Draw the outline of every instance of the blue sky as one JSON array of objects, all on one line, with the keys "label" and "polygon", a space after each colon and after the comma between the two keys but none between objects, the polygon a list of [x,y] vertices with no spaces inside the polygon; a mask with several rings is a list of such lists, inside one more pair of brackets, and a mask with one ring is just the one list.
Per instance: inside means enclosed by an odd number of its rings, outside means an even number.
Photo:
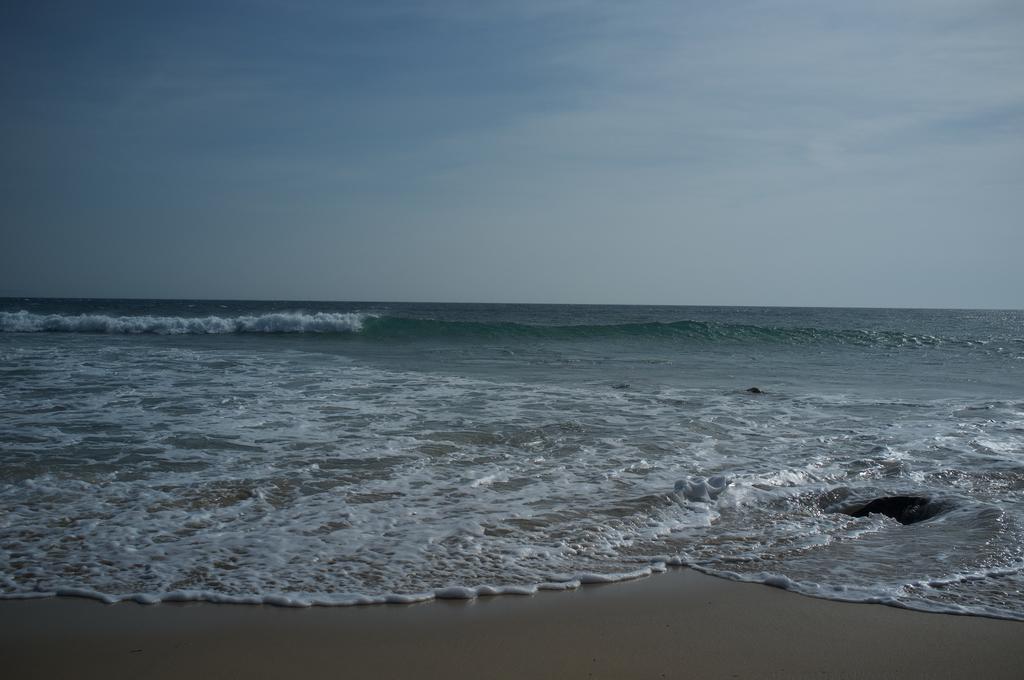
[{"label": "blue sky", "polygon": [[297,2],[254,0],[247,2],[6,2],[0,9],[0,294],[17,295],[856,306],[1024,307],[1024,5],[1012,2],[585,2]]}]

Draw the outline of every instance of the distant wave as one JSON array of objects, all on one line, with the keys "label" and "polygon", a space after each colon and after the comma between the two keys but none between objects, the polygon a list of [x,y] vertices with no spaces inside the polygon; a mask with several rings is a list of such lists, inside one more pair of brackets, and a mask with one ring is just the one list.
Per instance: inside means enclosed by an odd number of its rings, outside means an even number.
[{"label": "distant wave", "polygon": [[776,327],[684,320],[673,322],[658,322],[600,325],[560,325],[552,326],[506,323],[459,322],[381,316],[365,319],[363,335],[385,338],[458,337],[499,340],[516,338],[542,340],[611,339],[666,340],[712,343],[719,342],[793,344],[830,343],[873,346],[932,346],[959,342],[926,335],[916,335],[893,331],[839,330],[818,328]]},{"label": "distant wave", "polygon": [[300,312],[269,313],[256,316],[219,317],[113,316],[93,314],[70,315],[56,314],[43,315],[20,311],[16,312],[0,312],[0,332],[47,332],[180,335],[255,333],[355,333],[361,330],[366,315],[355,313],[322,313],[308,314]]},{"label": "distant wave", "polygon": [[701,343],[776,344],[835,344],[900,348],[985,344],[987,340],[970,341],[885,330],[842,330],[822,328],[761,326],[686,320],[679,321],[599,325],[536,325],[507,322],[491,323],[381,316],[363,313],[309,313],[295,311],[228,317],[131,316],[42,314],[20,312],[0,312],[0,332],[45,332],[178,335],[262,333],[291,334],[356,334],[368,339],[389,340],[443,339],[564,341],[596,339],[662,340]]}]

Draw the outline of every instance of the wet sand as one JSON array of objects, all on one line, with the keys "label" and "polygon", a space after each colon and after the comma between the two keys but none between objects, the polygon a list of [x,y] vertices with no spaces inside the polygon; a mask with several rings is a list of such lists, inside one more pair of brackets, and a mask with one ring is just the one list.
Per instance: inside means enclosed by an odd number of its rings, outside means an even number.
[{"label": "wet sand", "polygon": [[296,609],[262,606],[194,604],[108,605],[76,598],[0,601],[0,657],[5,678],[518,678],[888,678],[1020,678],[1024,672],[1024,623],[972,617],[921,613],[878,605],[840,603],[805,597],[763,585],[734,583],[678,568],[663,574],[627,583],[584,587],[577,591],[405,605]]}]

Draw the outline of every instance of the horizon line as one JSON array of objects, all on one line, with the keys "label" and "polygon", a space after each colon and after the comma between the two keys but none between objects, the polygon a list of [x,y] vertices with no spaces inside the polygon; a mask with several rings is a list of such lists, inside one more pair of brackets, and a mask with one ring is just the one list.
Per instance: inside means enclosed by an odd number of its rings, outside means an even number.
[{"label": "horizon line", "polygon": [[827,306],[819,305],[737,304],[630,303],[552,302],[439,301],[435,300],[368,300],[267,298],[244,298],[220,297],[200,298],[184,297],[180,298],[162,297],[104,297],[9,295],[0,294],[0,300],[134,301],[173,302],[244,302],[340,304],[469,305],[544,306],[615,307],[692,307],[748,309],[837,309],[860,310],[911,310],[934,311],[999,311],[1022,312],[1024,308],[1000,307],[951,307],[929,306],[879,306],[845,305]]}]

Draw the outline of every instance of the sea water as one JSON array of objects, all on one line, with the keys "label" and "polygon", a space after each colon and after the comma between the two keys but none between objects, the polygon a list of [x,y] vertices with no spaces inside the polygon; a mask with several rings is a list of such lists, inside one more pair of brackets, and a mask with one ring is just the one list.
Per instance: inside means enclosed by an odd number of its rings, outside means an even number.
[{"label": "sea water", "polygon": [[[0,299],[0,598],[83,595],[110,601],[198,600],[302,605],[395,602],[556,589],[647,575],[677,565],[829,598],[1024,619],[1024,312],[990,311]],[[927,498],[939,511],[923,521],[905,525],[884,514],[850,515],[840,511],[893,495]]]}]

